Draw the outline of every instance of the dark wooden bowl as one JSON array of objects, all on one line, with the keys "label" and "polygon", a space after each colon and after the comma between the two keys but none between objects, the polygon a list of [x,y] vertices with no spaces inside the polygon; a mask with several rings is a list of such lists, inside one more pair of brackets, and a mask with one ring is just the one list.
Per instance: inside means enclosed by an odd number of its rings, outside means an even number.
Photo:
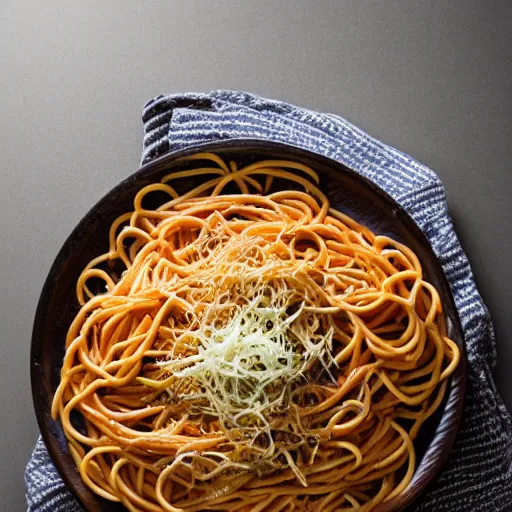
[{"label": "dark wooden bowl", "polygon": [[114,219],[131,208],[135,194],[145,185],[157,181],[172,168],[180,169],[179,158],[200,151],[213,151],[226,158],[245,163],[261,159],[292,159],[307,164],[316,170],[321,178],[321,187],[329,197],[334,207],[348,214],[377,233],[389,235],[411,248],[418,256],[423,266],[426,279],[438,289],[443,303],[450,336],[462,349],[462,360],[451,379],[445,401],[434,415],[425,423],[415,444],[418,456],[418,464],[412,482],[406,490],[389,502],[377,508],[379,512],[402,510],[421,494],[439,473],[452,447],[462,415],[467,364],[461,325],[449,286],[443,271],[426,237],[405,210],[388,195],[371,182],[340,163],[293,146],[259,140],[242,139],[209,143],[170,153],[140,168],[102,198],[79,223],[61,249],[49,273],[40,297],[34,322],[31,351],[31,379],[33,400],[39,427],[51,457],[62,477],[81,504],[89,511],[122,511],[124,507],[97,497],[82,481],[71,456],[60,423],[53,421],[50,415],[51,403],[57,386],[64,353],[65,336],[69,326],[78,309],[75,293],[75,284],[83,268],[94,257],[106,251],[109,227]]}]

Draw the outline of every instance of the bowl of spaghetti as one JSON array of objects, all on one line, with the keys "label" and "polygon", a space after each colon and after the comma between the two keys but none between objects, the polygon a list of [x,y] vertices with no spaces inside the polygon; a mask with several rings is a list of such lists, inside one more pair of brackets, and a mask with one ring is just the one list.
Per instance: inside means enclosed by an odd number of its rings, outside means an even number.
[{"label": "bowl of spaghetti", "polygon": [[101,199],[77,226],[60,251],[44,285],[34,323],[31,358],[32,391],[39,426],[53,462],[80,503],[89,511],[275,511],[402,510],[420,495],[440,471],[454,441],[462,412],[466,366],[462,329],[446,277],[425,236],[400,205],[371,182],[339,163],[295,147],[266,141],[236,140],[211,143],[168,154],[140,168]]}]

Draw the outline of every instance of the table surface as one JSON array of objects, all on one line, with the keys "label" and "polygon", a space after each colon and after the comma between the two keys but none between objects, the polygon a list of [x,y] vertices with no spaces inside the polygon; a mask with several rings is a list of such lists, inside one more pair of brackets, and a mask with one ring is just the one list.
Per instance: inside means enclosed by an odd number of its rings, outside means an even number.
[{"label": "table surface", "polygon": [[378,138],[402,150],[434,169],[445,183],[451,213],[483,297],[493,316],[499,352],[496,382],[508,406],[512,409],[512,391],[505,388],[507,364],[512,362],[512,308],[511,239],[507,221],[512,205],[512,59],[512,10],[508,1],[411,2],[407,1],[312,1],[202,2],[151,2],[91,1],[68,2],[2,1],[0,100],[1,117],[0,272],[3,294],[0,306],[0,342],[1,430],[0,500],[3,510],[24,511],[23,469],[37,435],[29,384],[29,345],[34,312],[43,281],[61,244],[81,217],[107,191],[139,165],[142,129],[139,112],[146,101],[161,93],[208,90],[220,88],[240,89],[341,115]]}]

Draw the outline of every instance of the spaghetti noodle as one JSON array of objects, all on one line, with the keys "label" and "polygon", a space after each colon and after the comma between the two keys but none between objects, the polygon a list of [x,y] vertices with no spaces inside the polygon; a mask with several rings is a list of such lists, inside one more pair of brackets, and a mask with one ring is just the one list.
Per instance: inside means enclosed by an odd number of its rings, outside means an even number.
[{"label": "spaghetti noodle", "polygon": [[[109,251],[91,261],[77,282],[77,295],[81,308],[68,331],[61,380],[53,401],[52,415],[60,420],[82,479],[97,495],[123,504],[129,511],[193,511],[206,510],[247,511],[369,510],[401,493],[411,481],[415,468],[414,441],[422,424],[441,404],[449,377],[459,361],[459,348],[447,336],[437,289],[423,279],[421,264],[413,251],[388,237],[376,235],[347,216],[331,208],[313,170],[295,161],[260,161],[240,169],[213,154],[202,153],[187,158],[188,169],[171,174],[137,192],[133,211],[119,217],[111,226]],[[180,196],[172,185],[199,177],[207,180]],[[153,196],[167,197],[156,209],[147,206]]]}]

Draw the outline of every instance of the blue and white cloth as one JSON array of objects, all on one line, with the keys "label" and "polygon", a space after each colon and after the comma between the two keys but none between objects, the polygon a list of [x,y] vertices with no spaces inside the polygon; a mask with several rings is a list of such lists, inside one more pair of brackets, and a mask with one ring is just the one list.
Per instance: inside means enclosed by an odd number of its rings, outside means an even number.
[{"label": "blue and white cloth", "polygon": [[[469,373],[465,410],[460,432],[443,472],[429,490],[413,507],[413,511],[460,512],[503,512],[512,510],[512,420],[493,384],[490,370],[496,363],[496,351],[493,330],[488,312],[476,288],[470,266],[456,236],[448,211],[443,185],[433,171],[397,150],[376,140],[337,115],[319,113],[242,92],[216,91],[207,93],[194,93],[159,96],[149,102],[143,110],[144,134],[142,164],[170,151],[209,141],[245,137],[290,143],[339,161],[370,179],[392,196],[407,210],[427,236],[449,280],[463,325],[469,360]],[[25,472],[28,510],[32,512],[78,511],[82,510],[61,480],[49,457],[43,442],[39,439]]]}]

